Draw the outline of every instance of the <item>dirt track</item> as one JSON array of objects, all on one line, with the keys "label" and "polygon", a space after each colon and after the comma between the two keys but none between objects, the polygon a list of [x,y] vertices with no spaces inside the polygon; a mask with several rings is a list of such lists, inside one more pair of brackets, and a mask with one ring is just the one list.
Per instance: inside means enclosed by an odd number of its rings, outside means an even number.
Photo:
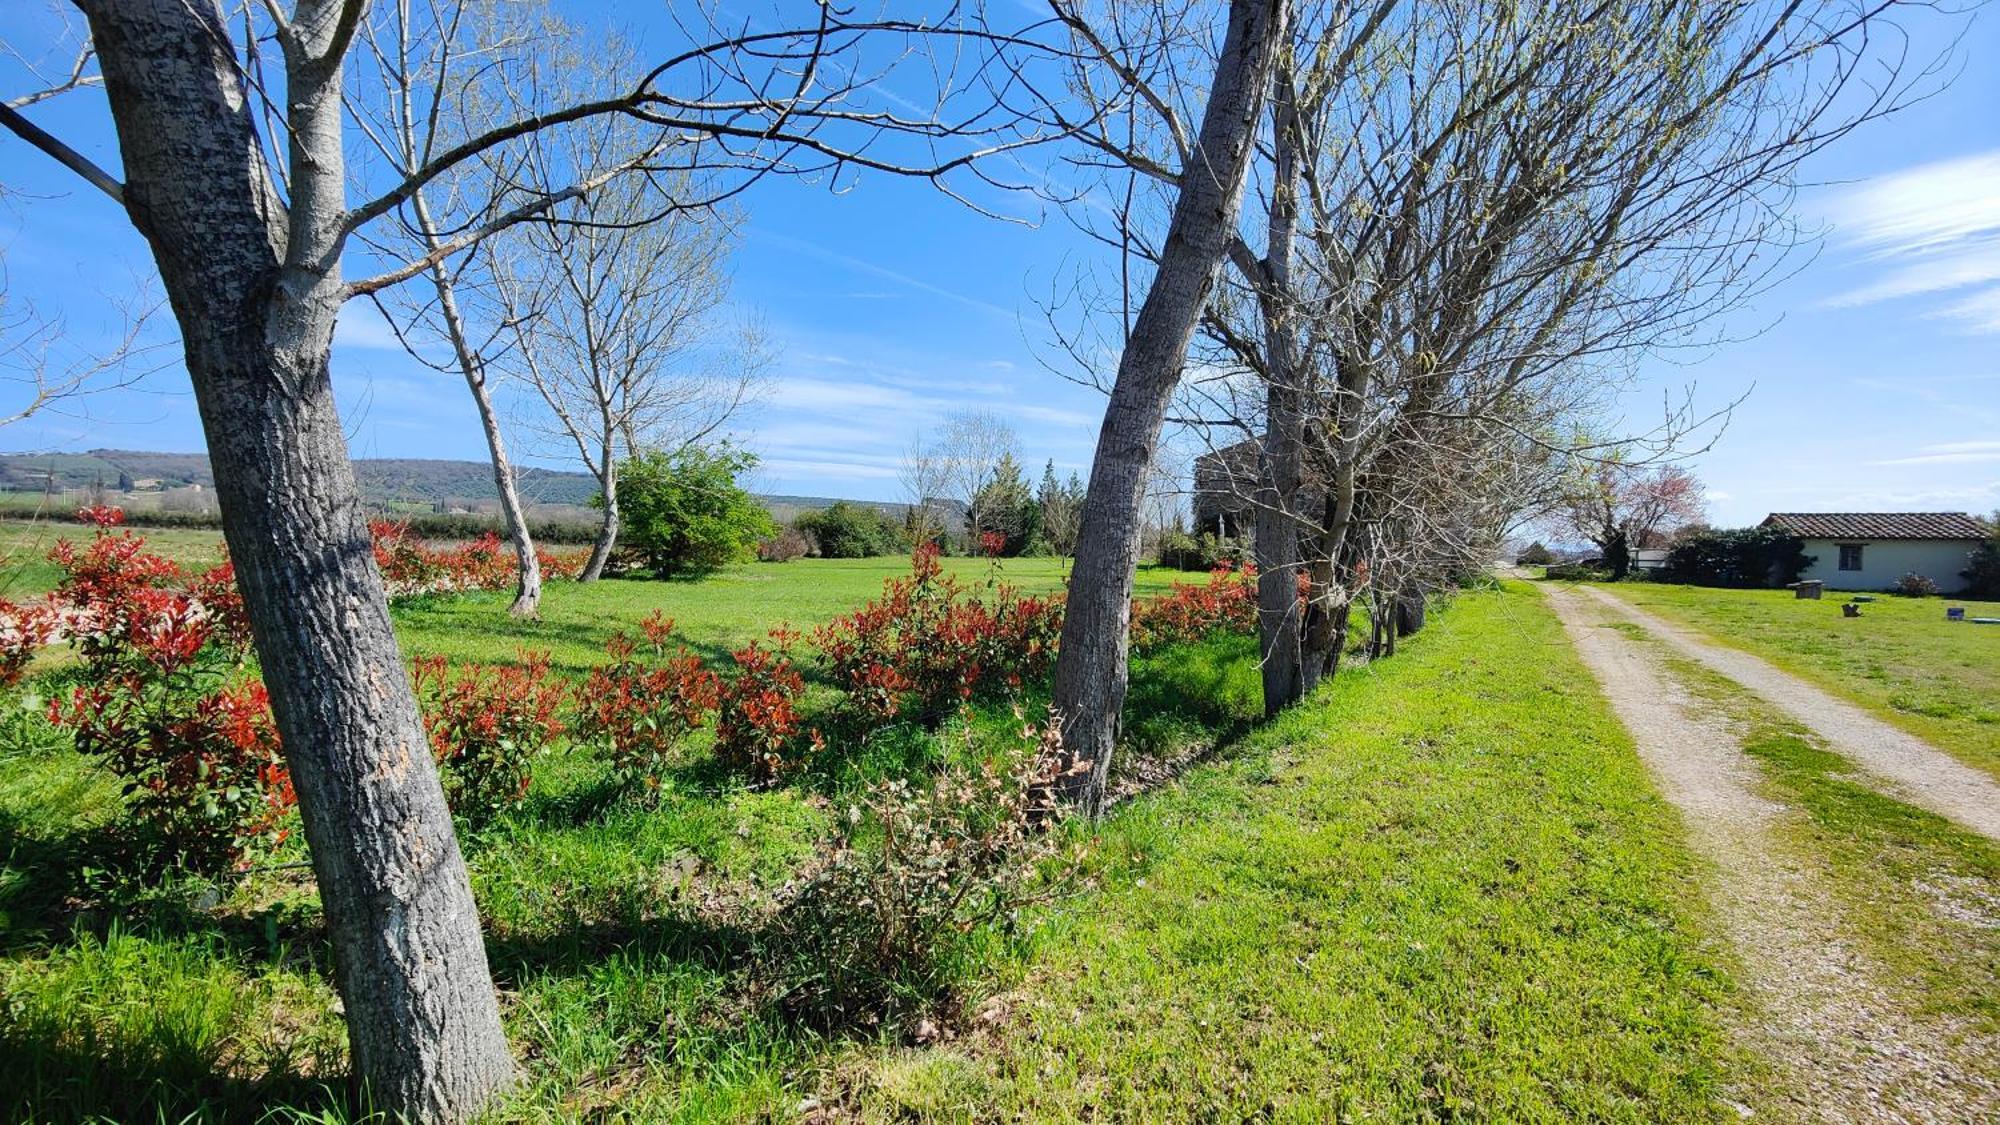
[{"label": "dirt track", "polygon": [[[2000,1120],[2000,1088],[1963,1063],[1951,1044],[1958,1029],[1917,1018],[1883,991],[1878,972],[1849,940],[1833,898],[1809,866],[1789,856],[1775,830],[1794,811],[1759,794],[1759,775],[1731,722],[1695,698],[1664,668],[1648,644],[1614,628],[1626,607],[1597,592],[1543,586],[1570,638],[1634,740],[1662,792],[1683,814],[1693,846],[1715,869],[1711,902],[1745,969],[1755,1022],[1740,1030],[1746,1046],[1776,1063],[1787,1077],[1790,1098],[1776,1107],[1807,1120],[1943,1122]],[[1991,1049],[1991,1045],[1962,1044],[1957,1050]]]},{"label": "dirt track", "polygon": [[1879,788],[1903,801],[1936,813],[1986,837],[2000,841],[2000,785],[1989,774],[1965,764],[1932,745],[1752,655],[1711,643],[1692,631],[1640,609],[1601,589],[1577,588],[1573,592],[1592,599],[1621,618],[1637,625],[1685,656],[1730,679],[1809,729],[1830,749],[1885,783]]}]

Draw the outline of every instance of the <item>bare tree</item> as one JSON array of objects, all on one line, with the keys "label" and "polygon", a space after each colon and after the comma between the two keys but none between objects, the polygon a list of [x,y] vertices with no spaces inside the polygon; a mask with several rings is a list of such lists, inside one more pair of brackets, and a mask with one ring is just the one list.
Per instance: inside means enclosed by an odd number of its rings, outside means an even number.
[{"label": "bare tree", "polygon": [[[501,119],[351,198],[343,83],[368,4],[357,0],[272,0],[248,7],[240,32],[215,0],[81,0],[118,137],[122,181],[9,106],[0,106],[0,124],[113,200],[148,241],[176,317],[209,448],[227,537],[299,802],[333,947],[356,1073],[375,1105],[390,1115],[429,1123],[468,1119],[514,1079],[468,877],[393,632],[333,397],[329,361],[334,324],[345,300],[380,292],[639,167],[654,175],[677,154],[696,156],[737,188],[771,172],[821,172],[835,178],[861,167],[938,179],[985,156],[1056,133],[1005,109],[985,67],[993,50],[1032,51],[1033,42],[955,21],[857,20],[822,4],[802,27],[709,33],[614,92]],[[470,160],[495,159],[545,133],[615,117],[643,121],[671,139],[583,177],[527,194],[426,251],[354,281],[342,276],[349,241]],[[879,100],[887,66],[909,76],[891,105]]]},{"label": "bare tree", "polygon": [[951,468],[948,458],[919,432],[912,439],[899,461],[899,480],[908,503],[907,526],[915,545],[933,541],[947,530],[935,506],[946,500],[950,488]]},{"label": "bare tree", "polygon": [[1019,457],[1019,438],[1012,426],[991,411],[960,411],[948,416],[940,428],[929,456],[942,467],[947,497],[964,506],[970,531],[980,493],[994,480],[1002,462]]},{"label": "bare tree", "polygon": [[1168,410],[1234,229],[1263,105],[1289,14],[1289,0],[1232,0],[1210,75],[1197,129],[1188,129],[1183,99],[1196,88],[1193,81],[1161,91],[1141,73],[1149,57],[1174,56],[1151,32],[1147,11],[1115,8],[1096,21],[1077,4],[1054,0],[1055,11],[1092,56],[1070,83],[1085,94],[1103,84],[1131,85],[1174,143],[1171,169],[1112,131],[1086,131],[1085,135],[1112,163],[1165,181],[1173,194],[1172,212],[1153,263],[1153,277],[1126,333],[1093,460],[1067,602],[1054,688],[1054,706],[1062,716],[1064,744],[1073,766],[1065,775],[1065,796],[1094,816],[1101,809],[1127,683],[1131,594],[1142,543],[1146,484]]},{"label": "bare tree", "polygon": [[13,299],[4,260],[0,260],[0,385],[11,388],[0,404],[0,427],[15,424],[46,411],[69,412],[86,396],[128,386],[165,366],[164,345],[147,340],[148,327],[159,308],[156,298],[149,302],[142,293],[106,303],[118,312],[119,324],[108,344],[100,349],[78,348],[61,317],[45,315],[31,304]]},{"label": "bare tree", "polygon": [[[562,42],[564,30],[540,4],[459,3],[454,0],[407,0],[371,9],[356,40],[357,89],[348,100],[370,154],[398,179],[412,178],[435,154],[467,139],[507,101],[506,86],[519,59]],[[472,396],[488,448],[502,518],[518,566],[517,592],[509,613],[530,618],[537,614],[542,585],[540,565],[492,393],[493,364],[509,343],[508,325],[492,317],[491,280],[480,269],[486,258],[473,251],[449,257],[437,254],[451,234],[489,222],[501,206],[512,169],[487,160],[463,163],[414,190],[377,233],[363,234],[373,249],[395,258],[427,258],[428,297],[403,286],[390,290],[388,301],[378,300],[410,355],[430,367],[457,372]],[[433,363],[424,345],[434,338],[449,344],[450,363]]]},{"label": "bare tree", "polygon": [[734,224],[719,210],[678,210],[649,178],[631,175],[556,209],[485,247],[495,293],[515,334],[515,347],[504,362],[536,391],[552,416],[548,436],[569,445],[597,482],[602,497],[600,531],[579,581],[594,581],[602,575],[619,535],[618,462],[645,447],[675,447],[698,443],[722,429],[756,390],[764,365],[755,339],[744,338],[742,347],[718,347],[729,338],[720,321],[730,292],[726,263],[735,240]]},{"label": "bare tree", "polygon": [[[1512,468],[1536,464],[1550,478],[1549,452],[1599,457],[1633,444],[1657,453],[1684,441],[1704,419],[1673,410],[1656,430],[1594,446],[1571,437],[1605,406],[1634,354],[1688,343],[1786,262],[1799,237],[1783,209],[1798,162],[1910,92],[1893,65],[1865,88],[1855,86],[1888,3],[1868,6],[1682,2],[1555,5],[1548,18],[1521,20],[1514,5],[1465,0],[1426,6],[1385,23],[1357,68],[1329,74],[1306,29],[1282,65],[1261,228],[1231,250],[1244,293],[1218,302],[1208,326],[1230,354],[1264,379],[1268,393],[1254,415],[1223,407],[1233,424],[1261,415],[1264,473],[1254,497],[1267,587],[1262,593],[1267,710],[1285,706],[1337,659],[1348,600],[1365,580],[1380,591],[1391,563],[1440,556],[1423,536],[1489,534],[1411,509],[1417,499],[1457,511],[1433,481],[1526,483]],[[1292,583],[1299,566],[1311,573],[1313,596],[1296,628]],[[1424,444],[1451,450],[1477,471],[1461,474]]]}]

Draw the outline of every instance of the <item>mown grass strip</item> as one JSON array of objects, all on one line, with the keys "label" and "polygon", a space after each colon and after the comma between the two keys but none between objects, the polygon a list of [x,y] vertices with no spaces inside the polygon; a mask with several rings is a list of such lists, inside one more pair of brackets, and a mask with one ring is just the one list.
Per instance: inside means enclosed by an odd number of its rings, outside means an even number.
[{"label": "mown grass strip", "polygon": [[1731,1120],[1757,1066],[1734,1052],[1723,1029],[1734,990],[1705,932],[1698,875],[1672,811],[1653,791],[1628,741],[1538,597],[1521,587],[1463,597],[1397,658],[1354,671],[1250,740],[1229,763],[1196,770],[1167,793],[1131,804],[1104,827],[1099,892],[1074,905],[1042,941],[998,1037],[858,1063],[840,1083],[869,1118],[1149,1120]]}]

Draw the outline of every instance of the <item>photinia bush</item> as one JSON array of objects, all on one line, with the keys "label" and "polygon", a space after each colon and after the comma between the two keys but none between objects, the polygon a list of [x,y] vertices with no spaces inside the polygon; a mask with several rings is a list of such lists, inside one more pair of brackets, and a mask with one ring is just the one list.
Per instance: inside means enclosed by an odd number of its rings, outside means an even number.
[{"label": "photinia bush", "polygon": [[[375,558],[391,598],[430,594],[509,589],[516,584],[519,573],[512,554],[496,533],[488,532],[456,546],[434,547],[411,529],[407,521],[374,520],[369,524]],[[556,552],[538,548],[537,558],[545,578],[574,578],[581,570],[586,555],[582,552]]]},{"label": "photinia bush", "polygon": [[769,781],[795,771],[825,746],[820,731],[804,726],[797,705],[805,686],[788,653],[796,635],[785,629],[772,632],[773,648],[754,643],[731,653],[733,671],[719,680],[715,726],[715,757],[727,768]]},{"label": "photinia bush", "polygon": [[0,598],[0,686],[10,687],[18,684],[37,653],[54,639],[60,627],[58,615],[51,606],[44,604],[22,605]]},{"label": "photinia bush", "polygon": [[475,822],[482,822],[524,799],[531,784],[533,761],[551,747],[564,728],[561,718],[568,698],[563,684],[550,676],[547,654],[523,654],[519,665],[449,665],[442,656],[414,661],[412,683],[436,760],[442,765],[447,796],[455,812]]},{"label": "photinia bush", "polygon": [[263,685],[246,673],[248,629],[227,563],[191,580],[172,562],[145,550],[144,539],[117,529],[123,516],[114,509],[85,509],[78,517],[97,530],[84,548],[61,540],[49,556],[64,572],[47,608],[51,619],[86,663],[90,682],[50,702],[49,719],[72,732],[78,750],[96,759],[122,779],[129,810],[153,830],[165,859],[210,872],[241,866],[247,849],[284,839],[283,818],[296,801]]},{"label": "photinia bush", "polygon": [[1217,630],[1256,631],[1258,622],[1255,571],[1251,566],[1238,570],[1225,562],[1212,571],[1207,584],[1198,586],[1176,582],[1168,595],[1134,602],[1131,626],[1131,644],[1134,651],[1148,651],[1170,645],[1198,642]]},{"label": "photinia bush", "polygon": [[253,680],[230,681],[205,689],[175,682],[185,671],[159,680],[134,671],[109,676],[50,702],[50,721],[73,732],[78,750],[99,760],[121,778],[129,810],[154,831],[165,859],[211,873],[244,866],[243,857],[252,846],[275,846],[289,834],[281,822],[296,802],[263,684]]},{"label": "photinia bush", "polygon": [[1061,600],[1025,596],[1007,585],[993,585],[988,601],[978,599],[954,577],[943,573],[936,544],[923,544],[913,554],[911,575],[886,581],[882,597],[817,629],[812,637],[837,682],[846,690],[849,706],[867,720],[882,723],[902,713],[932,723],[981,692],[998,686],[1016,690],[1026,681],[1047,674],[1061,627]]},{"label": "photinia bush", "polygon": [[703,666],[700,658],[684,648],[670,655],[666,647],[674,624],[657,610],[639,625],[644,644],[621,632],[606,644],[613,663],[591,671],[577,696],[578,734],[605,743],[615,773],[627,783],[656,789],[661,774],[684,739],[714,713],[720,701],[720,678]]}]

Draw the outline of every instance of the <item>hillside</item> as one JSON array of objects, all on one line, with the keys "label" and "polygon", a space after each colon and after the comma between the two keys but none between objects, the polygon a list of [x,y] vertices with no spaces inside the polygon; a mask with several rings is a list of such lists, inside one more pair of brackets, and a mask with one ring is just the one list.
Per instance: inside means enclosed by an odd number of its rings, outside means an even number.
[{"label": "hillside", "polygon": [[[175,495],[212,491],[214,481],[207,456],[199,454],[98,449],[76,454],[0,454],[0,492],[36,494],[102,487],[112,493]],[[489,463],[479,461],[418,459],[357,459],[354,465],[365,503],[383,509],[483,509],[498,501]],[[597,493],[596,482],[586,473],[528,467],[517,470],[524,502],[540,508],[586,506]],[[835,498],[803,495],[768,495],[759,497],[780,520],[832,504]],[[904,504],[860,500],[869,506],[900,517]]]}]

